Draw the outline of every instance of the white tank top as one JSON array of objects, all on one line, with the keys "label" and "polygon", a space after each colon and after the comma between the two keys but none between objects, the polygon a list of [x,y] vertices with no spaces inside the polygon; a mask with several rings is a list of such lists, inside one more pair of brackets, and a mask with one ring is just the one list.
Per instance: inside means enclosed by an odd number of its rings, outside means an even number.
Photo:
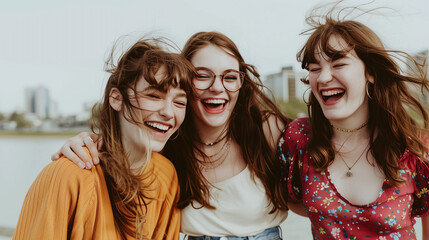
[{"label": "white tank top", "polygon": [[[224,181],[214,184],[215,187],[210,188],[211,195],[210,202],[217,209],[211,209],[205,208],[195,209],[190,205],[183,209],[181,214],[181,232],[191,236],[200,236],[204,235],[211,236],[245,236],[254,235],[261,232],[266,229],[277,226],[285,220],[287,216],[287,211],[277,211],[272,214],[268,214],[273,207],[265,193],[265,188],[259,179],[256,176],[254,182],[247,166],[242,172]],[[194,202],[195,208],[202,205]]]}]

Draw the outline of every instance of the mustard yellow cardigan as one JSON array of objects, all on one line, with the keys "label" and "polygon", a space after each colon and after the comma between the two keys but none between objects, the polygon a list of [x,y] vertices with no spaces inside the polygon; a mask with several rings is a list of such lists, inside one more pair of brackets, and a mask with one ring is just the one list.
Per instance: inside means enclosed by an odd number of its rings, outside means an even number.
[{"label": "mustard yellow cardigan", "polygon": [[[65,157],[46,166],[38,176],[30,188],[25,198],[13,239],[104,239],[121,239],[116,231],[107,188],[101,167],[97,166],[89,170],[82,170]],[[150,165],[147,170],[153,172],[152,179],[145,179],[152,182],[153,190],[149,194],[153,199],[148,201],[146,218],[143,228],[143,234],[149,239],[179,239],[180,219],[180,210],[175,207],[179,197],[179,191],[177,175],[174,167],[170,161],[158,153],[153,153]]]}]

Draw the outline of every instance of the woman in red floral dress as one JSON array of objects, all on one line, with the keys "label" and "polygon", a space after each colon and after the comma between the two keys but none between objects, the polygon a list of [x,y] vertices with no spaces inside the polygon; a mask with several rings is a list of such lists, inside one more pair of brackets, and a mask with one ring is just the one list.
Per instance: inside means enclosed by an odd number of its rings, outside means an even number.
[{"label": "woman in red floral dress", "polygon": [[[421,134],[428,131],[428,114],[416,96],[406,88],[411,83],[429,90],[429,83],[420,66],[408,55],[402,52],[386,50],[377,35],[366,26],[356,21],[334,20],[332,13],[322,18],[307,18],[313,27],[309,31],[311,35],[298,55],[304,69],[309,71],[307,82],[312,90],[309,99],[309,118],[297,119],[289,125],[279,143],[290,200],[303,203],[311,222],[314,239],[416,239],[416,234],[414,229],[415,217],[422,217],[424,239],[429,239],[429,169],[427,149],[428,145],[422,140]],[[398,54],[411,62],[418,71],[414,76],[404,75],[392,54]],[[420,115],[423,123],[419,123],[408,114],[409,107]]]}]

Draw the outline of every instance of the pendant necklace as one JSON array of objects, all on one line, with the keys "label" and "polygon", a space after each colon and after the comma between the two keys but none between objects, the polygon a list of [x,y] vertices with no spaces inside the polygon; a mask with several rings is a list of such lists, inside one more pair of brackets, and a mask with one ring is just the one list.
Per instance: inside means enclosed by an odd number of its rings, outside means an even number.
[{"label": "pendant necklace", "polygon": [[353,176],[353,172],[351,170],[360,159],[368,147],[369,146],[369,142],[368,144],[359,156],[354,162],[352,165],[353,166],[349,166],[342,156],[340,152],[339,152],[342,148],[347,140],[356,132],[364,127],[368,124],[368,121],[365,122],[356,128],[352,129],[345,129],[337,127],[336,127],[331,124],[331,126],[339,131],[344,132],[351,133],[341,145],[339,149],[336,152],[344,163],[347,166],[348,170],[346,173],[347,178],[348,177],[352,177]]},{"label": "pendant necklace", "polygon": [[355,161],[352,166],[349,166],[340,153],[338,153],[338,154],[346,166],[347,166],[348,170],[346,173],[347,178],[348,177],[352,177],[353,176],[353,172],[351,170],[355,165],[361,158],[364,153],[367,149],[369,145],[369,142],[368,144],[364,149],[357,159]]}]

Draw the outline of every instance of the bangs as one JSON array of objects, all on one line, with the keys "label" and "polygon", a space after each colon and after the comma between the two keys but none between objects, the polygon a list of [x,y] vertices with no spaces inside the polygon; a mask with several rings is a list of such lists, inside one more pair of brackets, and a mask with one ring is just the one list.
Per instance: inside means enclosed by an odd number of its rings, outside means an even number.
[{"label": "bangs", "polygon": [[[353,42],[348,40],[348,34],[341,31],[333,26],[328,25],[323,28],[312,29],[315,30],[304,46],[297,55],[297,60],[301,63],[301,67],[304,69],[309,70],[308,65],[314,63],[318,63],[316,56],[323,57],[328,57],[324,60],[329,60],[334,61],[344,57],[351,51],[354,49],[355,45]],[[332,38],[336,38],[342,41],[335,41],[339,44],[341,44],[341,48],[338,48],[338,46],[331,46]]]},{"label": "bangs", "polygon": [[184,90],[188,93],[191,88],[191,83],[192,79],[197,75],[193,68],[191,64],[183,57],[177,54],[173,53],[166,53],[161,51],[159,52],[148,52],[145,56],[141,61],[141,66],[143,66],[140,78],[142,78],[148,82],[151,86],[163,92],[167,92],[170,87],[178,87]]}]

